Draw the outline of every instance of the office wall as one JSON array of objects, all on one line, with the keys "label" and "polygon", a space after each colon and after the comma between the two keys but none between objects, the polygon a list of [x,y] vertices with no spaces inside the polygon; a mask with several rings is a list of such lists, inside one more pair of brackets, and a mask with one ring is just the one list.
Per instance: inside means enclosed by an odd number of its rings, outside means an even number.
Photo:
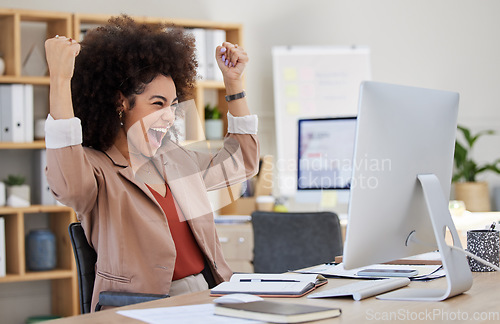
[{"label": "office wall", "polygon": [[[271,154],[275,153],[271,47],[275,45],[366,45],[371,48],[372,58],[371,63],[373,80],[448,90],[458,91],[461,95],[459,122],[477,130],[490,128],[500,132],[500,101],[498,97],[500,86],[500,21],[497,16],[500,11],[500,1],[494,0],[298,0],[232,0],[184,0],[180,1],[164,0],[88,0],[84,1],[34,0],[1,0],[0,7],[6,7],[69,12],[144,15],[240,22],[244,24],[244,42],[250,57],[250,62],[246,76],[246,88],[251,109],[260,116],[260,134],[262,138],[262,153]],[[492,161],[500,156],[500,135],[479,140],[475,154],[480,161]],[[500,185],[500,176],[490,174],[485,177],[493,185]],[[0,294],[0,313],[4,316],[10,309],[4,307],[3,298]],[[19,307],[24,307],[23,302],[18,302]]]}]

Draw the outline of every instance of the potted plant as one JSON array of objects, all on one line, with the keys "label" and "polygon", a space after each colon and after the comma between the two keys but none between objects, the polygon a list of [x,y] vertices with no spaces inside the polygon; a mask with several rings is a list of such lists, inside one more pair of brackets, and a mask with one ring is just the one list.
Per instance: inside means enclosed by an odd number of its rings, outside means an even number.
[{"label": "potted plant", "polygon": [[204,110],[205,112],[205,134],[207,140],[215,140],[223,138],[223,122],[221,118],[221,114],[217,106],[207,103]]},{"label": "potted plant", "polygon": [[486,171],[492,171],[500,174],[500,158],[491,163],[478,164],[472,157],[472,150],[474,145],[481,136],[494,134],[494,130],[484,130],[473,135],[468,128],[461,126],[457,126],[463,135],[465,141],[464,145],[457,140],[455,146],[454,160],[455,164],[453,179],[452,179],[455,184],[455,199],[464,201],[467,210],[472,211],[490,211],[491,207],[488,183],[484,181],[477,181],[477,175]]},{"label": "potted plant", "polygon": [[16,207],[25,207],[30,206],[30,188],[25,182],[25,177],[21,175],[14,175],[10,174],[4,181],[6,186],[7,206]]}]

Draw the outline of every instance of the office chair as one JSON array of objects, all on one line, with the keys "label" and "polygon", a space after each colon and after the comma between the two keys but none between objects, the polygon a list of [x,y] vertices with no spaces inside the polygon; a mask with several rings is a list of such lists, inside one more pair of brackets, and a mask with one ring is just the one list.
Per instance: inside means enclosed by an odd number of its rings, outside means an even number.
[{"label": "office chair", "polygon": [[333,261],[336,256],[342,255],[343,247],[340,223],[337,214],[330,212],[281,213],[256,211],[252,213],[252,223],[254,235],[254,257],[253,264],[255,273],[281,273]]},{"label": "office chair", "polygon": [[[76,222],[70,224],[68,229],[70,238],[74,253],[77,268],[81,314],[90,313],[91,309],[91,304],[95,278],[95,266],[97,259],[97,254],[93,248],[89,245],[82,227],[80,223]],[[99,301],[94,311],[98,311],[104,306],[111,306],[116,307],[128,305],[169,297],[168,295],[119,292],[106,291],[99,294]]]}]

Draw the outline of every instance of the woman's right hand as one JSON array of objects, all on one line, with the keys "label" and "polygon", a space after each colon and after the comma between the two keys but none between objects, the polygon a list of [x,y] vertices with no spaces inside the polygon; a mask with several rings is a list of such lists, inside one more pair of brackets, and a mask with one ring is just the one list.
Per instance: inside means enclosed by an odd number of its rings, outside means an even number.
[{"label": "woman's right hand", "polygon": [[46,56],[51,79],[52,78],[72,79],[75,62],[75,58],[79,53],[81,47],[79,43],[72,39],[64,36],[55,36],[57,37],[47,39],[45,43]]}]

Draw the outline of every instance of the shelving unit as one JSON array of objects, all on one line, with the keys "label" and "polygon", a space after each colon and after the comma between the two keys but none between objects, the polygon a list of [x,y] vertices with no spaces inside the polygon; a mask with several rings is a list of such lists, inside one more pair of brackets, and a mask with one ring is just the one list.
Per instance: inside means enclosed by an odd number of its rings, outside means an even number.
[{"label": "shelving unit", "polygon": [[[69,240],[68,231],[68,227],[70,223],[76,221],[76,217],[74,212],[71,208],[62,206],[49,206],[33,205],[25,208],[0,207],[0,217],[4,217],[5,221],[6,247],[6,259],[7,275],[4,277],[0,277],[0,283],[42,280],[52,280],[52,313],[62,316],[69,316],[79,313],[77,278],[76,277],[76,268],[71,244]],[[32,214],[48,214],[49,220],[49,228],[54,234],[56,238],[57,254],[57,264],[56,269],[49,271],[29,271],[26,267],[25,244],[25,228],[26,216]]]},{"label": "shelving unit", "polygon": [[[76,220],[74,212],[70,207],[34,205],[24,208],[0,207],[0,217],[5,217],[6,251],[6,259],[7,275],[0,278],[0,284],[5,283],[45,280],[51,280],[52,313],[62,316],[71,316],[79,313],[78,289],[75,263],[67,229],[69,224]],[[32,84],[42,86],[49,86],[49,76],[31,76],[23,75],[22,68],[21,40],[24,36],[21,31],[23,22],[38,23],[46,30],[47,36],[53,34],[70,34],[72,30],[71,24],[72,16],[68,13],[32,11],[28,10],[0,9],[0,52],[3,53],[6,67],[4,76],[0,76],[0,83]],[[57,264],[56,269],[49,271],[34,272],[26,269],[25,252],[25,232],[27,216],[42,217],[48,215],[48,226],[56,237],[57,249]],[[24,143],[0,142],[0,150],[33,150],[45,148],[45,142],[40,140]]]},{"label": "shelving unit", "polygon": [[[0,284],[7,283],[46,280],[51,280],[52,313],[61,316],[71,316],[79,313],[78,289],[75,263],[67,229],[70,223],[76,221],[75,213],[71,208],[62,206],[51,206],[33,205],[25,208],[0,207],[0,217],[5,217],[7,275],[0,278]],[[25,35],[21,32],[23,23],[36,23],[44,26],[46,39],[58,35],[67,35],[79,40],[81,27],[85,25],[99,25],[107,22],[111,16],[27,10],[7,9],[0,8],[0,52],[2,52],[6,67],[4,75],[0,76],[0,84],[31,84],[44,87],[49,87],[49,76],[23,76],[21,45],[21,40]],[[26,270],[25,257],[25,233],[30,217],[37,217],[39,213],[48,216],[49,227],[56,237],[58,258],[57,269],[50,271],[34,272]],[[143,17],[132,17],[137,21],[147,23],[160,23],[172,24],[185,28],[224,29],[228,41],[242,45],[243,41],[241,24],[225,23],[184,19],[174,19]],[[223,82],[207,80],[197,82],[193,97],[200,120],[204,121],[205,90],[215,91],[224,120],[227,129],[227,121],[225,117],[227,110],[227,105],[224,99],[225,91]],[[45,149],[45,140],[21,143],[0,142],[0,151],[25,150],[25,151]],[[185,126],[195,129],[187,139],[186,144],[196,145],[204,139],[203,123],[195,123],[196,119],[188,119]],[[213,141],[208,146],[221,146],[221,141]],[[47,97],[40,99],[49,101]]]},{"label": "shelving unit", "polygon": [[5,65],[5,74],[0,77],[0,83],[18,83],[40,85],[49,85],[49,80],[48,76],[22,76],[21,47],[21,22],[37,22],[46,24],[47,35],[64,34],[71,34],[71,14],[67,13],[34,11],[30,10],[0,9],[0,52],[4,53]]}]

